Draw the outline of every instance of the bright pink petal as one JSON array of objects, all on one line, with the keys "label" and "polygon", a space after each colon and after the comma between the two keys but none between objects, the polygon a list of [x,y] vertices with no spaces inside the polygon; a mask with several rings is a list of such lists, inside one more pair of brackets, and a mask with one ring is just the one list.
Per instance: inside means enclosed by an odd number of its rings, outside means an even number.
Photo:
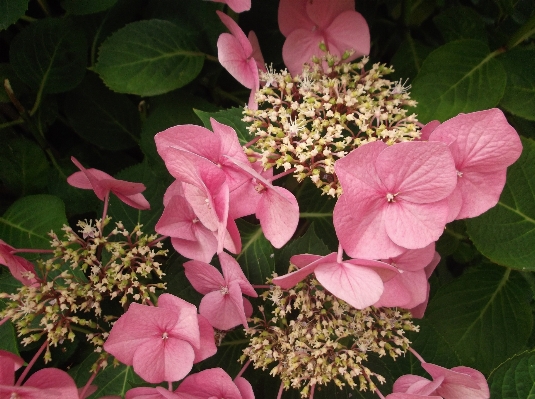
[{"label": "bright pink petal", "polygon": [[253,307],[251,303],[247,298],[243,297],[243,303],[244,311],[246,318],[250,318],[252,316],[253,312]]},{"label": "bright pink petal", "polygon": [[194,231],[199,222],[191,207],[185,199],[185,198],[178,196],[174,196],[169,201],[165,207],[163,212],[155,227],[157,233],[187,240],[195,240],[196,236]]},{"label": "bright pink petal", "polygon": [[303,69],[303,65],[310,62],[313,56],[321,56],[325,54],[319,47],[320,42],[324,41],[324,38],[319,31],[311,31],[303,29],[296,29],[291,32],[284,43],[282,52],[284,63],[292,75],[297,75],[301,73]]},{"label": "bright pink petal", "polygon": [[29,397],[27,398],[46,399],[51,398],[62,399],[69,399],[78,398],[78,391],[74,380],[64,371],[54,368],[46,368],[36,372],[29,377],[22,387],[29,390],[29,395],[21,395],[22,398]]},{"label": "bright pink petal", "polygon": [[[35,269],[33,264],[28,260],[11,253],[16,249],[9,245],[2,240],[0,240],[0,265],[3,265],[7,267],[14,278],[21,282],[23,285],[30,286],[37,282]],[[24,274],[31,273],[35,276],[30,279]]]},{"label": "bright pink petal", "polygon": [[25,363],[23,359],[13,353],[2,350],[0,350],[0,385],[14,385],[15,381],[15,371],[19,369]]},{"label": "bright pink petal", "polygon": [[213,368],[189,375],[180,385],[174,393],[185,393],[193,396],[199,399],[242,399],[240,391],[236,385],[225,371],[220,368]]},{"label": "bright pink petal", "polygon": [[242,248],[241,239],[240,233],[237,227],[235,220],[230,217],[227,221],[227,235],[225,236],[224,247],[232,253],[236,254],[240,253]]},{"label": "bright pink petal", "polygon": [[383,291],[383,282],[379,275],[369,268],[358,266],[348,263],[343,262],[341,263],[328,263],[319,265],[314,272],[316,277],[321,284],[335,296],[345,301],[352,306],[358,309],[362,309],[372,305],[379,299]]},{"label": "bright pink petal", "polygon": [[431,133],[441,124],[439,120],[434,120],[429,122],[421,129],[421,135],[420,140],[425,141],[429,140]]},{"label": "bright pink petal", "polygon": [[233,282],[237,282],[243,294],[248,295],[253,297],[257,297],[258,295],[246,277],[237,261],[233,257],[229,255],[224,252],[219,254],[219,258],[224,278],[227,285]]},{"label": "bright pink petal", "polygon": [[370,34],[367,22],[361,14],[353,11],[346,11],[338,15],[328,27],[325,34],[327,39],[327,45],[330,52],[339,56],[343,55],[345,51],[353,50],[353,54],[345,61],[350,61],[355,59],[364,55],[368,55],[370,51]]},{"label": "bright pink petal", "polygon": [[199,314],[197,315],[200,334],[200,343],[199,348],[194,348],[195,355],[194,364],[206,359],[207,358],[213,356],[217,352],[217,348],[215,343],[214,330],[209,322],[206,318]]},{"label": "bright pink petal", "polygon": [[314,23],[308,16],[306,10],[306,6],[309,0],[283,0],[279,1],[278,16],[279,31],[286,37],[296,29],[304,29],[310,31],[312,31],[314,27]]},{"label": "bright pink petal", "polygon": [[198,323],[198,316],[196,307],[192,304],[174,295],[165,293],[160,295],[158,299],[158,308],[167,310],[167,311],[179,316],[170,333],[171,336],[188,341],[193,347],[198,348],[200,344],[200,339]]},{"label": "bright pink petal", "polygon": [[255,396],[251,385],[245,378],[241,377],[238,377],[234,379],[234,383],[237,387],[241,395],[241,399],[255,399]]},{"label": "bright pink petal", "polygon": [[400,201],[396,203],[389,203],[384,212],[385,224],[387,233],[391,240],[396,244],[402,247],[410,249],[415,249],[422,248],[437,240],[443,233],[449,210],[448,202],[446,198],[445,200],[423,205]]},{"label": "bright pink petal", "polygon": [[133,388],[126,392],[125,399],[180,399],[180,396],[162,387],[157,387],[153,388],[149,387],[141,387],[137,388]]},{"label": "bright pink petal", "polygon": [[186,277],[192,285],[196,291],[204,295],[205,295],[213,291],[218,291],[223,287],[227,285],[221,273],[213,266],[207,263],[196,261],[189,261],[184,263],[185,273]]},{"label": "bright pink petal", "polygon": [[394,393],[386,396],[385,399],[444,399],[440,396],[434,396],[413,394],[401,393]]},{"label": "bright pink petal", "polygon": [[184,197],[183,183],[179,180],[175,180],[166,190],[164,194],[163,201],[164,206],[168,206],[167,205],[171,199],[175,196]]}]

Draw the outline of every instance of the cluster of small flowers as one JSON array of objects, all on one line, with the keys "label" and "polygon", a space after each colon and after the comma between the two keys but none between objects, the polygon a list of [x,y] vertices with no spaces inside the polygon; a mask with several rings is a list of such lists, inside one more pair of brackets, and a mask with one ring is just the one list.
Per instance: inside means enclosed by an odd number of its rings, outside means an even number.
[{"label": "cluster of small flowers", "polygon": [[247,329],[246,333],[252,337],[240,360],[251,359],[255,368],[267,369],[271,363],[276,363],[269,373],[275,376],[279,375],[285,388],[293,387],[300,389],[302,397],[306,397],[316,385],[325,385],[332,381],[341,388],[346,384],[352,388],[357,387],[356,378],[361,391],[370,388],[373,392],[376,386],[371,377],[382,383],[386,380],[367,367],[368,353],[376,353],[380,357],[388,354],[394,359],[406,352],[410,343],[404,335],[406,331],[418,331],[418,327],[412,324],[410,313],[393,308],[379,308],[370,307],[360,310],[354,308],[325,290],[315,278],[309,277],[292,289],[284,290],[277,286],[273,286],[262,295],[264,299],[271,301],[274,305],[271,319],[254,318],[255,327]]},{"label": "cluster of small flowers", "polygon": [[[13,294],[1,293],[0,298],[7,299],[6,307],[0,312],[0,319],[9,318],[15,324],[19,336],[25,336],[22,341],[24,346],[37,341],[45,334],[49,343],[55,346],[67,339],[73,341],[75,336],[74,330],[92,330],[87,332],[87,339],[94,344],[99,352],[108,333],[100,326],[93,316],[102,317],[101,301],[120,297],[120,304],[125,305],[127,301],[145,302],[157,288],[165,290],[165,283],[156,283],[146,284],[139,280],[149,277],[152,271],[160,278],[164,275],[160,268],[160,263],[154,260],[158,256],[165,256],[168,251],[160,249],[163,244],[155,242],[157,235],[143,235],[140,225],[136,226],[132,232],[128,232],[121,223],[107,236],[102,235],[103,228],[111,221],[109,217],[103,221],[98,219],[94,225],[89,221],[81,221],[77,224],[80,228],[80,236],[69,226],[63,226],[64,237],[63,241],[53,232],[49,233],[54,254],[50,259],[37,261],[37,267],[42,277],[35,284],[22,286]],[[111,241],[113,236],[124,236],[127,241]],[[80,312],[94,314],[84,318],[78,316]],[[48,349],[44,360],[50,360],[50,353]],[[103,317],[104,321],[108,321],[110,317]]]},{"label": "cluster of small flowers", "polygon": [[[334,163],[357,147],[369,142],[381,140],[390,145],[399,142],[410,141],[421,137],[415,114],[408,115],[406,107],[416,106],[416,102],[409,97],[408,88],[401,81],[394,82],[383,77],[393,72],[392,68],[378,63],[366,70],[367,56],[355,63],[344,62],[327,53],[323,58],[315,57],[310,64],[306,64],[301,74],[292,76],[285,70],[277,74],[271,67],[267,72],[260,72],[260,79],[264,84],[255,95],[260,109],[256,110],[245,108],[243,121],[250,123],[249,132],[257,137],[254,147],[261,152],[261,160],[264,168],[283,167],[287,170],[295,168],[295,176],[299,182],[308,177],[324,192],[334,197],[343,193],[334,171]],[[249,148],[248,156],[254,157],[255,153]],[[351,53],[347,52],[342,58],[347,59]]]}]

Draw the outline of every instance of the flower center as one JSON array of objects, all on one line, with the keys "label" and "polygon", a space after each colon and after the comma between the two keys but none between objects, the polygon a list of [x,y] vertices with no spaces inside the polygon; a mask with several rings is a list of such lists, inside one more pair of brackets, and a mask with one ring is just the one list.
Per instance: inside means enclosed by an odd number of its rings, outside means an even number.
[{"label": "flower center", "polygon": [[162,334],[162,338],[163,340],[167,340],[168,338],[168,334],[167,332],[163,332]]},{"label": "flower center", "polygon": [[221,287],[220,288],[220,292],[222,296],[226,295],[230,292],[229,291],[228,287],[224,286],[223,286]]},{"label": "flower center", "polygon": [[463,176],[463,172],[457,171],[457,175],[458,177],[462,177]]},{"label": "flower center", "polygon": [[394,194],[390,193],[387,193],[386,198],[388,203],[390,203],[395,202],[395,198],[399,193]]}]

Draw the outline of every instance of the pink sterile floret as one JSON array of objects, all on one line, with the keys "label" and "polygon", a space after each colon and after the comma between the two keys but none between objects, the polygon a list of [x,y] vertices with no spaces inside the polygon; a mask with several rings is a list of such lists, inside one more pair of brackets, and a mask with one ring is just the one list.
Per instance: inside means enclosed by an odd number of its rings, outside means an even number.
[{"label": "pink sterile floret", "polygon": [[250,10],[251,6],[251,0],[211,0],[213,1],[227,4],[234,12],[239,13]]},{"label": "pink sterile floret", "polygon": [[229,375],[221,368],[212,368],[188,376],[180,385],[175,392],[178,394],[186,394],[195,399],[254,399],[254,394],[250,383],[242,377],[238,377],[233,381]]},{"label": "pink sterile floret", "polygon": [[355,259],[340,261],[336,253],[332,253],[326,256],[322,256],[306,254],[293,256],[290,261],[293,265],[297,266],[299,270],[273,279],[273,283],[285,289],[292,288],[309,274],[314,273],[317,280],[329,291],[335,296],[345,301],[352,306],[358,309],[362,309],[372,305],[378,301],[383,292],[383,280],[387,280],[399,273],[396,268],[385,263],[371,260]]},{"label": "pink sterile floret", "polygon": [[433,131],[429,134],[429,141],[439,141],[447,144],[454,158],[457,178],[457,186],[450,199],[451,207],[449,220],[476,217],[497,204],[505,183],[506,175],[506,168],[518,159],[522,150],[522,146],[519,136],[514,128],[510,126],[501,110],[495,108],[488,110],[459,115],[439,125],[435,122]]},{"label": "pink sterile floret", "polygon": [[283,48],[283,59],[292,76],[301,73],[304,63],[310,62],[312,56],[320,56],[324,54],[318,45],[323,42],[326,48],[331,54],[340,57],[348,50],[353,50],[352,55],[345,60],[350,61],[360,56],[369,54],[370,48],[370,35],[368,26],[361,14],[355,11],[355,0],[281,0],[279,4],[278,16],[279,28],[286,39]]},{"label": "pink sterile floret", "polygon": [[456,186],[455,166],[450,152],[445,144],[436,142],[405,142],[387,146],[382,140],[363,145],[335,163],[335,170],[342,187],[343,191],[334,209],[333,219],[336,232],[341,245],[349,256],[368,259],[383,259],[399,255],[407,249],[423,248],[439,238],[443,231],[449,211],[448,197]]},{"label": "pink sterile floret", "polygon": [[107,195],[111,192],[115,194],[121,201],[134,208],[143,210],[150,208],[150,204],[141,193],[145,190],[145,186],[141,183],[130,182],[116,179],[104,172],[96,169],[86,169],[73,157],[71,157],[72,162],[82,171],[75,173],[68,177],[67,182],[72,186],[83,189],[92,189],[100,200],[104,200]]},{"label": "pink sterile floret", "polygon": [[224,33],[219,36],[217,44],[218,50],[218,59],[222,66],[238,81],[247,88],[252,89],[248,105],[249,109],[257,109],[257,105],[254,98],[256,92],[259,88],[259,69],[265,69],[264,65],[264,61],[259,47],[258,40],[254,32],[249,33],[249,39],[234,20],[224,13],[217,11],[217,13],[224,25],[229,29],[230,33]]},{"label": "pink sterile floret", "polygon": [[[38,282],[35,276],[35,270],[33,264],[29,261],[19,256],[14,255],[15,248],[9,245],[2,240],[0,240],[0,265],[7,266],[13,277],[26,286],[30,286]],[[33,275],[33,277],[29,276]]]},{"label": "pink sterile floret", "polygon": [[241,324],[247,329],[247,319],[252,313],[252,306],[248,300],[242,297],[242,293],[256,298],[257,293],[248,281],[236,260],[231,256],[222,251],[219,255],[223,275],[214,267],[209,264],[198,261],[189,261],[184,264],[186,277],[197,291],[204,295],[199,307],[199,311],[216,329],[227,330]]},{"label": "pink sterile floret", "polygon": [[148,382],[153,383],[159,383],[163,381],[176,381],[182,379],[190,372],[201,343],[199,323],[195,306],[171,294],[162,294],[159,298],[157,307],[132,303],[127,312],[116,321],[105,344],[104,349],[126,365],[132,365],[136,373]]},{"label": "pink sterile floret", "polygon": [[[397,379],[393,388],[394,393],[402,393],[416,395],[420,395],[420,397],[426,397],[433,395],[450,399],[486,399],[490,398],[489,388],[486,380],[483,374],[476,370],[468,367],[461,366],[448,369],[429,363],[423,362],[422,367],[432,376],[433,381],[427,380],[426,378],[414,375],[405,375]],[[399,398],[404,398],[400,395]]]}]

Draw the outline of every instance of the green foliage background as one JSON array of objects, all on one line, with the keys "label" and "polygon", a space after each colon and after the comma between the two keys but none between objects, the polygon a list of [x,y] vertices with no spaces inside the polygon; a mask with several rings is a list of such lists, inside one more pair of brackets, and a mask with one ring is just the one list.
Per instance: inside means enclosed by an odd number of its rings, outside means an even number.
[{"label": "green foliage background", "polygon": [[[209,116],[235,128],[243,144],[251,139],[237,109],[247,101],[248,93],[217,62],[217,35],[226,31],[214,11],[227,10],[223,4],[197,0],[0,0],[0,81],[8,79],[12,94],[0,89],[0,238],[16,247],[47,248],[49,230],[59,231],[61,224],[98,216],[102,206],[92,193],[70,188],[65,180],[75,169],[69,158],[75,155],[84,165],[104,170],[122,179],[146,183],[151,210],[140,212],[113,200],[108,213],[128,226],[141,222],[149,232],[163,211],[162,196],[171,179],[155,150],[153,135],[175,124],[209,124]],[[450,223],[436,246],[443,259],[431,280],[431,299],[419,333],[411,337],[415,347],[427,361],[450,367],[461,365],[477,368],[488,377],[492,398],[519,399],[531,398],[535,389],[535,337],[533,333],[535,280],[535,25],[535,5],[532,0],[360,0],[356,5],[370,26],[372,41],[371,60],[395,65],[395,79],[409,80],[420,121],[445,120],[459,114],[500,106],[522,138],[524,149],[520,160],[509,168],[506,187],[497,206],[478,218]],[[261,285],[273,271],[284,272],[291,254],[307,252],[326,253],[337,246],[332,223],[333,202],[307,184],[298,187],[290,178],[285,184],[297,194],[302,218],[295,240],[279,251],[270,246],[254,220],[239,222],[244,250],[237,258],[251,282]],[[234,16],[245,31],[256,30],[266,62],[282,69],[281,47],[284,40],[277,27],[277,0],[254,0],[251,11]],[[91,399],[113,394],[123,395],[126,390],[142,383],[130,367],[108,368],[93,382],[100,387]],[[93,356],[84,340],[76,340],[54,366],[68,368],[80,387],[87,381]],[[233,377],[241,367],[236,362],[245,343],[242,331],[228,333],[217,355],[197,367],[224,367]],[[189,287],[181,266],[183,259],[173,254],[165,266],[169,291],[198,305],[200,297]],[[381,390],[385,395],[398,375],[424,372],[411,356],[393,363],[387,359],[372,360],[390,381]],[[254,385],[257,397],[274,398],[279,384],[266,373],[248,370],[245,375]],[[22,354],[28,361],[36,348],[21,347],[9,322],[0,327],[0,348]],[[3,268],[0,272],[0,292],[12,292],[18,285]],[[348,390],[326,389],[315,392],[318,398],[349,396]],[[368,392],[352,392],[353,397],[371,398],[376,396]],[[283,397],[298,397],[297,392],[286,392]]]}]

